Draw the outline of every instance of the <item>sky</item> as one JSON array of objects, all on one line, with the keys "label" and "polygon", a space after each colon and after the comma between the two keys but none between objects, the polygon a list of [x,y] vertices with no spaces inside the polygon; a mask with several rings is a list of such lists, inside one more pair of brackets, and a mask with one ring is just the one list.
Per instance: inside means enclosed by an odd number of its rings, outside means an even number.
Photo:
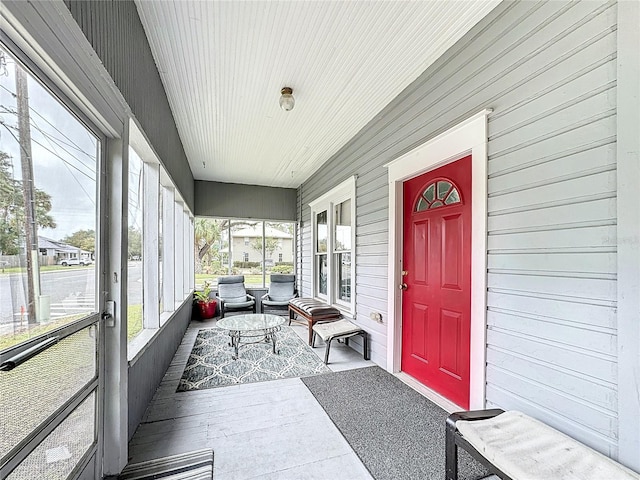
[{"label": "sky", "polygon": [[[52,200],[52,209],[50,213],[57,225],[56,229],[39,228],[38,235],[59,240],[79,230],[96,229],[97,162],[99,142],[93,134],[33,77],[29,74],[28,87],[32,144],[33,169],[35,187],[49,194]],[[22,180],[20,150],[17,140],[19,136],[16,100],[15,61],[5,53],[5,62],[0,63],[0,136],[0,150],[9,154],[12,158],[14,179]]]}]

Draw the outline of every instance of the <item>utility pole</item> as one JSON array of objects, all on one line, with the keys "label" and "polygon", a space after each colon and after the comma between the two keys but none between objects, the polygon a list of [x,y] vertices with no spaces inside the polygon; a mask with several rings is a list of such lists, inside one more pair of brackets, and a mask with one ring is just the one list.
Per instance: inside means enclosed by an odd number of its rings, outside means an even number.
[{"label": "utility pole", "polygon": [[38,256],[38,246],[37,227],[35,215],[35,190],[33,178],[33,167],[31,149],[29,106],[27,76],[26,72],[16,63],[16,86],[17,108],[22,175],[23,198],[25,218],[25,235],[27,274],[28,324],[34,324],[38,323],[36,302],[39,297],[40,290]]}]

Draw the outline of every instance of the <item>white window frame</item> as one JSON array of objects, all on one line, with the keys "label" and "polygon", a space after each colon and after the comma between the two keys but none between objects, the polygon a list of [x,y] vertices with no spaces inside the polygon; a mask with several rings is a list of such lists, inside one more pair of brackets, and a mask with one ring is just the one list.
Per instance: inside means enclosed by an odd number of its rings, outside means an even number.
[{"label": "white window frame", "polygon": [[[356,238],[356,177],[352,176],[340,184],[308,204],[311,210],[312,242],[311,269],[312,273],[312,289],[314,297],[322,300],[340,309],[343,313],[355,318],[356,310],[355,268]],[[335,223],[334,214],[335,206],[351,199],[351,217],[352,221],[351,230],[351,299],[349,303],[338,299],[336,284],[338,271],[335,262],[334,242],[335,238]],[[319,294],[317,255],[317,214],[327,210],[327,295]]]},{"label": "white window frame", "polygon": [[[163,205],[163,284],[163,312],[173,312],[176,307],[176,301],[174,285],[175,281],[175,212],[175,190],[172,186],[162,185]],[[162,315],[161,324],[168,319],[169,315]]]},{"label": "white window frame", "polygon": [[143,162],[143,204],[142,208],[143,228],[142,236],[143,290],[143,329],[156,329],[160,327],[159,296],[159,244],[159,200],[160,168],[159,164],[150,162],[138,154]]},{"label": "white window frame", "polygon": [[183,243],[182,247],[183,257],[183,265],[182,269],[183,279],[183,294],[182,299],[191,294],[190,290],[192,282],[190,275],[191,268],[190,267],[191,261],[194,257],[191,253],[189,246],[191,242],[190,229],[191,226],[189,210],[185,202],[183,205]]},{"label": "white window frame", "polygon": [[[330,291],[332,283],[330,280],[329,267],[329,259],[332,253],[329,251],[330,245],[329,238],[330,222],[329,218],[330,212],[329,213],[330,206],[328,207],[321,205],[318,209],[312,212],[312,223],[313,227],[312,232],[313,251],[312,260],[312,288],[313,296],[330,304]],[[325,252],[319,252],[317,248],[318,246],[318,215],[326,211],[327,246]],[[327,278],[326,293],[321,293],[320,290],[319,276],[320,264],[319,260],[321,256],[327,256]]]},{"label": "white window frame", "polygon": [[[184,298],[184,258],[184,205],[182,200],[177,194],[174,206],[175,210],[175,228],[174,233],[175,249],[174,253],[175,257],[175,275],[174,286],[175,298],[177,302],[181,302]],[[179,306],[176,303],[176,308]]]}]

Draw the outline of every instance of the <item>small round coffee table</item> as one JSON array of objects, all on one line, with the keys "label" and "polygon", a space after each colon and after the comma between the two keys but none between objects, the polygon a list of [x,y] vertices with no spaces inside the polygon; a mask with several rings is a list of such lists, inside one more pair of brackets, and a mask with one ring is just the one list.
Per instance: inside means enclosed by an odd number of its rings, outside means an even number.
[{"label": "small round coffee table", "polygon": [[[238,358],[238,352],[240,345],[244,345],[260,343],[267,343],[271,342],[273,354],[276,354],[276,334],[281,328],[285,321],[284,317],[268,314],[247,314],[228,317],[217,321],[216,327],[227,331],[231,339],[230,346],[234,348],[234,353],[232,357],[234,360]],[[251,341],[242,341],[247,338],[252,339],[259,339]]]}]

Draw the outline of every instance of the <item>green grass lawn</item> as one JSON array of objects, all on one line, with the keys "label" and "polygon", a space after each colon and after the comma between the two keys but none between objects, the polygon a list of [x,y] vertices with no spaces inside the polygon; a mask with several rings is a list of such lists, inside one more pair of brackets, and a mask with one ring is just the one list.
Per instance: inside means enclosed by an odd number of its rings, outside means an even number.
[{"label": "green grass lawn", "polygon": [[32,326],[24,331],[16,333],[0,336],[0,351],[23,342],[30,339],[48,332],[62,326],[84,317],[85,313],[71,316],[58,319],[49,323],[37,324]]},{"label": "green grass lawn", "polygon": [[139,334],[142,330],[143,324],[142,305],[128,305],[127,312],[127,339],[129,340]]},{"label": "green grass lawn", "polygon": [[[70,266],[54,265],[49,266],[40,266],[38,271],[43,272],[61,270],[79,269],[80,268],[85,269],[94,267],[92,265],[86,266]],[[25,265],[25,267],[14,267],[0,268],[0,275],[5,274],[26,273],[27,270]]]},{"label": "green grass lawn", "polygon": [[[84,317],[86,314],[79,314],[77,315],[61,318],[49,323],[35,325],[22,332],[0,336],[0,351],[23,342],[30,339],[46,333],[50,331]],[[128,305],[127,324],[127,338],[129,340],[138,334],[142,329],[142,305]]]},{"label": "green grass lawn", "polygon": [[[245,286],[248,288],[262,288],[262,274],[245,274]],[[217,280],[220,275],[204,274],[195,274],[195,283],[196,289],[201,288],[204,282],[204,281],[208,281],[215,285],[217,284]],[[269,275],[266,276],[266,281],[269,282]]]}]

